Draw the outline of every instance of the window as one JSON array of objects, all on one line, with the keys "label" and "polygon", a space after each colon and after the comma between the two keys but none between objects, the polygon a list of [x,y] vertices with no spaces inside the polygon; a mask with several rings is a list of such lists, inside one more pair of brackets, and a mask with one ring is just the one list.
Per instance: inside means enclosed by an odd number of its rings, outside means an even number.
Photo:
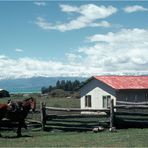
[{"label": "window", "polygon": [[145,99],[148,100],[148,93],[145,94]]},{"label": "window", "polygon": [[86,95],[85,98],[85,107],[91,107],[91,95]]},{"label": "window", "polygon": [[105,96],[103,96],[103,108],[108,108],[110,106],[110,102],[111,96],[109,95]]},{"label": "window", "polygon": [[128,97],[125,97],[125,101],[128,102]]},{"label": "window", "polygon": [[136,94],[134,100],[136,103],[137,101],[138,96]]}]

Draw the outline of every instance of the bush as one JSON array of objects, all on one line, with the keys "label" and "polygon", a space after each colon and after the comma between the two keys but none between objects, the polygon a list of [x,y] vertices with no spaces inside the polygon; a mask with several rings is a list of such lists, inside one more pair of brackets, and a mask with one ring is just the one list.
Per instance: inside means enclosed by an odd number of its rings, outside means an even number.
[{"label": "bush", "polygon": [[65,90],[59,89],[55,89],[53,90],[48,94],[52,97],[65,97],[69,96],[69,93],[64,91]]},{"label": "bush", "polygon": [[0,98],[6,97],[10,97],[10,96],[9,92],[5,90],[1,90],[0,93]]},{"label": "bush", "polygon": [[80,92],[75,92],[72,94],[72,98],[80,99]]}]

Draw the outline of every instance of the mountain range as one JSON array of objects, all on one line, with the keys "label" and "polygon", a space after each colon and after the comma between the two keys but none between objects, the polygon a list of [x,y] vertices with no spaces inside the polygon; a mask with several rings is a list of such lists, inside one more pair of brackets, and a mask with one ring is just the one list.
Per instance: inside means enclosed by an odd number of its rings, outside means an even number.
[{"label": "mountain range", "polygon": [[[48,87],[50,85],[54,86],[58,80],[69,80],[73,81],[75,80],[84,81],[89,77],[84,77],[78,76],[80,77],[39,77],[25,78],[9,79],[4,79],[0,80],[0,89],[4,89],[10,92],[11,93],[25,93],[41,92],[41,88],[44,87]],[[146,72],[124,72],[114,73],[116,72],[104,73],[103,75],[135,75],[148,75],[148,74],[147,70]]]},{"label": "mountain range", "polygon": [[30,78],[24,78],[14,79],[10,79],[0,80],[0,89],[4,89],[10,92],[11,93],[31,93],[40,92],[42,87],[48,87],[50,85],[54,86],[58,80],[69,80],[73,81],[75,80],[84,81],[88,78],[80,77],[34,77]]}]

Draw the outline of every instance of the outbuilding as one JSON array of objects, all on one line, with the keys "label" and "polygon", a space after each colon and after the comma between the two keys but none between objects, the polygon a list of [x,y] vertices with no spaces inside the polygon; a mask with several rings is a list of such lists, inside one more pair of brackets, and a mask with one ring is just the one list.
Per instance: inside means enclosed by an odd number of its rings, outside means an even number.
[{"label": "outbuilding", "polygon": [[93,76],[84,83],[80,90],[81,99],[80,101],[81,105],[81,109],[88,109],[86,108],[95,109],[102,109],[107,108],[110,104],[110,99],[114,99],[114,103],[116,104],[116,101],[138,102],[148,101],[148,76]]},{"label": "outbuilding", "polygon": [[0,98],[6,97],[10,97],[10,95],[8,91],[3,89],[0,89]]}]

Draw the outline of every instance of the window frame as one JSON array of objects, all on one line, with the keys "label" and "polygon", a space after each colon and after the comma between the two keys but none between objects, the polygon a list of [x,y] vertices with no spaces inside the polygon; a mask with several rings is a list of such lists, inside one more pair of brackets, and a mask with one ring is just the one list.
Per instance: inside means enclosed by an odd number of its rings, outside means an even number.
[{"label": "window frame", "polygon": [[92,100],[91,95],[86,95],[85,98],[85,107],[92,107]]},{"label": "window frame", "polygon": [[148,93],[145,93],[145,100],[148,100]]},{"label": "window frame", "polygon": [[103,108],[107,108],[111,106],[110,105],[111,95],[103,95],[102,98],[102,106]]}]

